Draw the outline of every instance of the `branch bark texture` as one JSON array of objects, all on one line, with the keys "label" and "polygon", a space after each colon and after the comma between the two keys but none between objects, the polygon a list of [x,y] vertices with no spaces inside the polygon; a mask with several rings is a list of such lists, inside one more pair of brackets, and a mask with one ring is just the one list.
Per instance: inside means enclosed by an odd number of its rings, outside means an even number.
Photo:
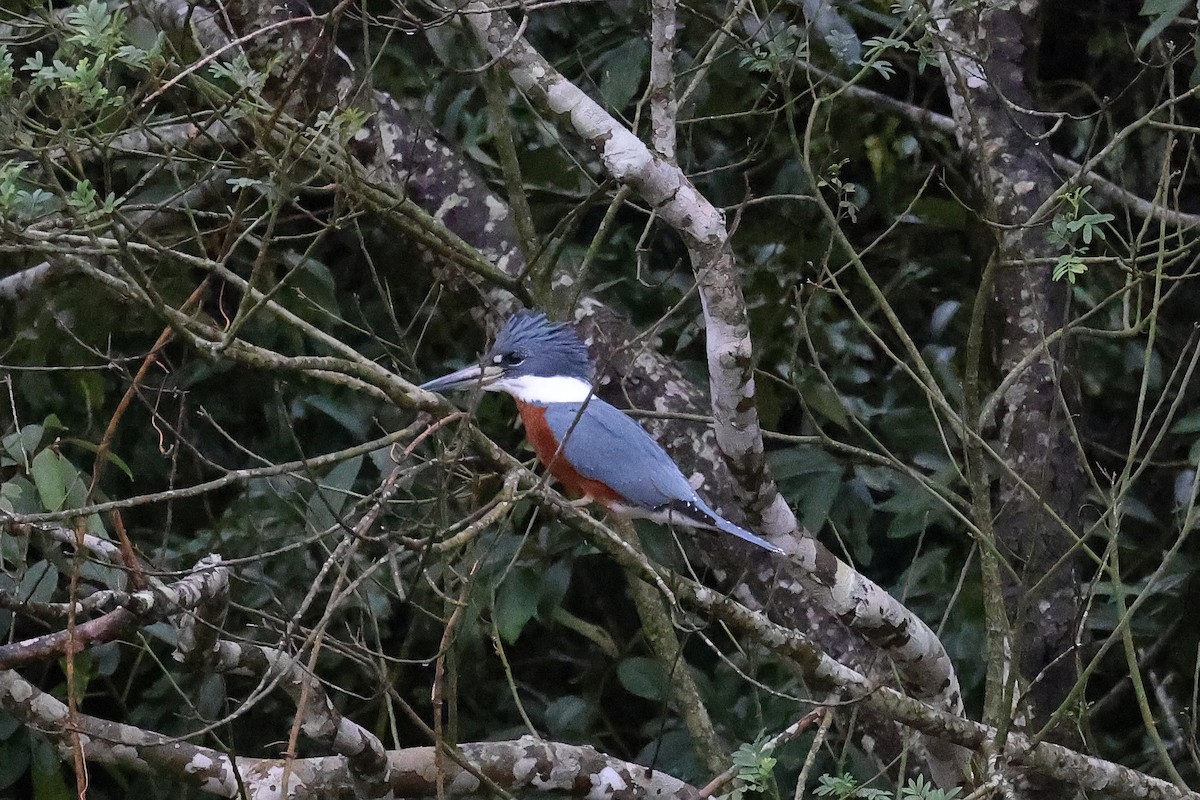
[{"label": "branch bark texture", "polygon": [[[975,302],[996,304],[997,362],[1003,374],[1021,370],[1004,394],[998,423],[1002,455],[1031,491],[1004,477],[995,492],[995,547],[1010,569],[1002,569],[1007,633],[1002,648],[1012,654],[1016,686],[989,686],[989,717],[993,722],[1013,715],[1032,730],[1044,724],[1067,695],[1076,678],[1072,651],[1080,611],[1074,557],[1075,538],[1054,516],[1079,531],[1083,474],[1067,416],[1073,411],[1073,392],[1063,377],[1068,355],[1062,343],[1047,348],[1046,338],[1064,325],[1068,298],[1066,281],[1054,281],[1047,263],[1057,254],[1045,237],[1047,220],[1034,217],[1063,182],[1056,173],[1048,146],[1046,116],[1038,113],[1024,67],[1031,59],[1038,2],[960,3],[936,2],[932,14],[942,46],[942,66],[959,144],[978,167],[976,179],[983,215],[996,232],[994,284],[981,290]],[[1000,700],[1014,695],[1019,698],[1016,710]],[[1021,364],[1034,351],[1039,355],[1026,365]]]}]

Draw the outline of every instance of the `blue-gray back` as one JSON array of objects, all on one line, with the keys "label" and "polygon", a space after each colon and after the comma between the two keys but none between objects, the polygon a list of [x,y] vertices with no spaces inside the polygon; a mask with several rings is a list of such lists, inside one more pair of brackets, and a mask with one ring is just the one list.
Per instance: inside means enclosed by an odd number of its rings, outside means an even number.
[{"label": "blue-gray back", "polygon": [[592,397],[585,403],[553,403],[548,406],[545,418],[548,425],[561,443],[566,438],[561,450],[569,461],[583,476],[605,483],[623,496],[631,503],[649,509],[657,509],[674,500],[698,500],[696,493],[675,463],[655,440],[634,420],[615,407],[596,397]]}]

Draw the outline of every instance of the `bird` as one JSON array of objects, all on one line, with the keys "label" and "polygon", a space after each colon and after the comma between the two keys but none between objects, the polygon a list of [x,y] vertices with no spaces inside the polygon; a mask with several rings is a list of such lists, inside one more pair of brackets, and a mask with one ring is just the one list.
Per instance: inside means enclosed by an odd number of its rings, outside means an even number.
[{"label": "bird", "polygon": [[472,388],[506,393],[514,398],[528,438],[536,454],[551,475],[570,492],[580,496],[581,502],[594,501],[620,517],[649,519],[658,523],[727,533],[773,553],[783,553],[782,549],[720,516],[699,495],[667,452],[636,420],[594,394],[591,381],[592,365],[586,345],[570,325],[551,322],[544,313],[522,310],[509,317],[481,362],[426,382],[419,388],[436,393]]}]

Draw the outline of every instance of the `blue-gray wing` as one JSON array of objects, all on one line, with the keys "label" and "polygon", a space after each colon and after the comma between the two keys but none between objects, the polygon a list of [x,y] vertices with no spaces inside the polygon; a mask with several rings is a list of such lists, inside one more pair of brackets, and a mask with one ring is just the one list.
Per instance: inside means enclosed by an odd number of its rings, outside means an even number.
[{"label": "blue-gray wing", "polygon": [[545,420],[557,438],[568,461],[585,477],[603,482],[620,494],[630,503],[648,509],[657,509],[673,501],[689,501],[698,497],[678,467],[657,442],[634,420],[618,409],[594,396],[586,403],[554,403],[547,408]]},{"label": "blue-gray wing", "polygon": [[637,422],[606,402],[593,397],[586,403],[555,403],[546,408],[545,421],[559,442],[566,458],[583,477],[602,482],[620,494],[629,505],[661,513],[667,521],[723,531],[770,551],[783,553],[778,547],[721,517],[698,496],[678,467],[662,448]]}]

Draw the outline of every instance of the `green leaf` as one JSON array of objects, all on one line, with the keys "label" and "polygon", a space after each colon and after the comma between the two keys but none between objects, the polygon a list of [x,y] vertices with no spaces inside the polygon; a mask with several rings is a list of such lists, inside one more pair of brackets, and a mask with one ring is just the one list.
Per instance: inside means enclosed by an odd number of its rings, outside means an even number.
[{"label": "green leaf", "polygon": [[9,514],[15,514],[15,509],[12,499],[9,495],[19,495],[19,488],[12,484],[8,483],[0,484],[0,513]]},{"label": "green leaf", "polygon": [[333,318],[340,318],[342,314],[337,298],[337,283],[330,268],[316,259],[305,257],[284,257],[289,269],[287,286],[283,294],[296,296],[295,304],[299,311],[325,326],[329,326]]},{"label": "green leaf", "polygon": [[832,797],[841,800],[852,797],[857,790],[858,782],[850,774],[846,774],[838,776],[825,774],[818,777],[819,786],[813,791],[815,795],[821,797]]},{"label": "green leaf", "polygon": [[817,474],[805,483],[800,505],[798,509],[802,524],[806,530],[816,532],[822,529],[829,518],[842,486],[842,476],[840,468],[837,472],[828,472]]},{"label": "green leaf", "polygon": [[540,573],[539,588],[539,595],[537,603],[537,611],[541,619],[548,620],[552,618],[555,611],[560,607],[569,587],[571,576],[571,565],[565,561],[558,561]]},{"label": "green leaf", "polygon": [[70,800],[75,795],[68,788],[63,775],[63,765],[52,746],[43,735],[34,735],[31,739],[31,774],[33,786],[33,800]]},{"label": "green leaf", "polygon": [[751,743],[742,743],[733,754],[731,760],[737,768],[737,777],[744,782],[749,790],[761,793],[767,790],[772,770],[778,761],[770,753],[773,748],[767,746],[768,738],[761,734]]},{"label": "green leaf", "polygon": [[[28,456],[40,441],[41,431],[40,426],[27,425],[18,432],[11,433],[0,439],[0,446],[3,450],[3,455],[0,455],[0,466],[7,466],[18,465],[28,468]],[[27,432],[31,434],[27,441],[26,437]],[[36,434],[36,441],[32,438]]]},{"label": "green leaf", "polygon": [[325,314],[336,318],[341,316],[336,282],[329,267],[316,259],[309,257],[302,257],[297,264],[295,258],[285,258],[292,270],[289,274],[287,287],[290,291],[301,298],[305,305],[322,309],[324,313],[314,314],[312,318],[320,320],[327,325],[330,321]]},{"label": "green leaf", "polygon": [[632,38],[611,51],[604,57],[601,68],[600,93],[608,108],[618,112],[626,107],[642,83],[648,58],[648,46],[642,38]]},{"label": "green leaf", "polygon": [[[351,433],[358,440],[366,439],[369,433],[370,425],[370,419],[359,404],[319,394],[313,394],[302,398],[301,402],[307,407],[324,414]],[[384,453],[390,452],[385,448]]]},{"label": "green leaf", "polygon": [[827,521],[841,491],[845,469],[838,461],[820,448],[808,446],[800,446],[774,452],[769,455],[772,472],[787,496],[795,498],[794,502],[797,514],[803,524],[813,531],[819,530]]},{"label": "green leaf", "polygon": [[1135,52],[1140,54],[1143,49],[1177,19],[1191,0],[1145,0],[1139,15],[1155,17],[1147,27],[1137,42]]},{"label": "green leaf", "polygon": [[541,577],[539,572],[528,568],[517,568],[511,572],[498,589],[493,606],[493,617],[498,631],[503,641],[508,644],[514,643],[520,635],[525,626],[536,614],[541,593]]},{"label": "green leaf", "polygon": [[618,667],[618,678],[622,686],[633,695],[654,701],[664,701],[669,695],[669,681],[658,661],[647,657],[630,657],[621,662]]},{"label": "green leaf", "polygon": [[842,473],[842,466],[836,459],[823,449],[809,445],[801,445],[796,447],[775,451],[768,454],[771,464],[771,472],[777,480],[782,480],[821,473]]},{"label": "green leaf", "polygon": [[[0,561],[12,561],[12,563],[24,563],[29,560],[29,537],[23,536],[11,536],[0,532]],[[10,589],[16,585],[11,576],[0,572],[0,589]]]},{"label": "green leaf", "polygon": [[1052,275],[1053,280],[1061,280],[1065,277],[1071,284],[1075,283],[1078,276],[1085,274],[1088,268],[1079,256],[1084,250],[1063,254],[1057,260]]},{"label": "green leaf", "polygon": [[[105,461],[112,464],[122,471],[131,481],[135,478],[128,464],[120,457],[109,450],[105,452]],[[82,448],[94,454],[99,453],[99,445],[95,443],[74,437],[70,437],[62,440],[62,441]]]},{"label": "green leaf", "polygon": [[108,677],[114,675],[120,665],[122,650],[122,645],[118,642],[107,642],[93,646],[89,652],[94,660],[94,668],[97,675]]},{"label": "green leaf", "polygon": [[948,792],[936,787],[925,779],[924,775],[919,775],[911,780],[902,788],[901,795],[902,800],[952,800],[958,796],[960,790],[957,786]]},{"label": "green leaf", "polygon": [[67,198],[67,205],[71,208],[82,213],[88,213],[96,210],[98,193],[87,178],[79,181]]},{"label": "green leaf", "polygon": [[220,717],[227,701],[224,677],[218,674],[205,676],[195,694],[196,711],[205,718],[214,719]]},{"label": "green leaf", "polygon": [[81,474],[71,462],[55,450],[48,448],[38,453],[31,465],[30,475],[33,479],[43,506],[47,511],[56,511],[66,508],[78,507],[86,504],[87,486]]},{"label": "green leaf", "polygon": [[[7,731],[0,738],[0,792],[10,788],[26,771],[30,762],[30,747],[27,735],[23,728],[18,727],[15,731]],[[4,717],[3,722],[16,721],[14,717]],[[7,723],[4,727],[8,729]]]},{"label": "green leaf", "polygon": [[62,508],[67,496],[67,485],[62,464],[63,460],[59,454],[49,449],[44,449],[34,457],[30,470],[30,474],[38,491],[43,507],[48,511],[58,511]]},{"label": "green leaf", "polygon": [[1170,433],[1175,434],[1187,434],[1200,432],[1200,410],[1197,410],[1177,420],[1170,428]]},{"label": "green leaf", "polygon": [[59,571],[50,561],[38,561],[29,567],[22,577],[17,589],[17,596],[21,602],[45,603],[51,600],[57,587],[59,576]]},{"label": "green leaf", "polygon": [[833,389],[823,382],[806,381],[800,388],[802,398],[812,412],[825,418],[844,429],[848,427],[849,416],[841,398]]},{"label": "green leaf", "polygon": [[579,696],[567,695],[556,699],[547,706],[544,715],[544,720],[549,734],[557,739],[567,738],[581,735],[586,732],[594,718],[594,709],[591,703]]},{"label": "green leaf", "polygon": [[341,512],[350,496],[351,489],[362,467],[363,456],[356,456],[334,466],[320,482],[308,501],[305,518],[310,530],[317,532],[328,530],[336,524],[340,517]]},{"label": "green leaf", "polygon": [[42,425],[31,424],[25,426],[18,432],[11,433],[0,440],[0,445],[12,460],[11,462],[0,462],[10,465],[18,465],[28,468],[31,457],[37,450],[47,431],[64,429],[55,415],[50,415]]}]

